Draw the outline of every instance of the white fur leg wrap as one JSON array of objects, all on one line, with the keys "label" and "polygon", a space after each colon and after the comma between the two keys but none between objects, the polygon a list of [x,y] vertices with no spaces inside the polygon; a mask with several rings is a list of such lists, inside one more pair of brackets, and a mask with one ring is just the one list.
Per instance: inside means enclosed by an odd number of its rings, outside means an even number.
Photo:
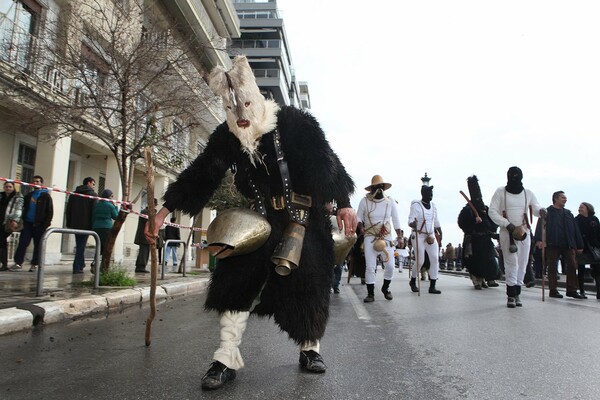
[{"label": "white fur leg wrap", "polygon": [[226,311],[222,316],[220,322],[221,328],[220,335],[221,339],[220,344],[220,348],[215,351],[213,359],[218,361],[230,368],[236,370],[242,368],[244,364],[239,348],[243,333],[246,327],[249,315],[249,311],[241,312],[236,312]]},{"label": "white fur leg wrap", "polygon": [[313,342],[311,341],[306,341],[302,343],[300,347],[300,351],[307,351],[312,350],[318,353],[320,353],[320,341],[318,340]]}]

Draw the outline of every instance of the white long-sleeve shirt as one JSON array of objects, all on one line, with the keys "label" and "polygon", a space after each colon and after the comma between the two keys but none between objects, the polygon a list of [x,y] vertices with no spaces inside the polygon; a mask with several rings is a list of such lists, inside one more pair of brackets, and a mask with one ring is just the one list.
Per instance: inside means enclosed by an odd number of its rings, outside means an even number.
[{"label": "white long-sleeve shirt", "polygon": [[417,220],[416,230],[424,234],[433,234],[435,228],[441,228],[436,207],[434,203],[430,201],[430,208],[428,209],[422,204],[421,200],[415,200],[411,202],[411,206],[408,221],[409,224]]},{"label": "white long-sleeve shirt", "polygon": [[[495,192],[490,202],[489,209],[489,217],[500,227],[505,228],[510,224],[517,226],[526,224],[526,220],[530,207],[533,215],[539,218],[539,210],[542,208],[538,202],[536,197],[530,190],[525,189],[518,194],[513,194],[506,191],[505,187],[499,187]],[[506,211],[506,218],[503,214],[503,211]]]},{"label": "white long-sleeve shirt", "polygon": [[400,222],[396,202],[393,198],[387,196],[382,199],[374,199],[370,200],[365,197],[361,199],[357,212],[357,218],[359,223],[363,223],[366,231],[365,234],[375,236],[373,232],[379,232],[382,226],[385,226],[389,233],[386,237],[391,238],[393,231],[389,221],[391,221],[394,230],[400,229]]}]

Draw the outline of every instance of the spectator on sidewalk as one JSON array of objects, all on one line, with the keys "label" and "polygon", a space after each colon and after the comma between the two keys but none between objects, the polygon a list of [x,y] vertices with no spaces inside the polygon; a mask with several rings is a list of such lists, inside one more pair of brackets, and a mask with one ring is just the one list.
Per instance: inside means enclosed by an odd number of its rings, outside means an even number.
[{"label": "spectator on sidewalk", "polygon": [[[140,216],[138,220],[138,224],[134,241],[139,247],[138,255],[136,259],[135,266],[135,272],[140,273],[146,273],[150,272],[146,269],[150,254],[150,245],[146,238],[144,234],[144,230],[148,219]],[[147,205],[140,213],[144,215],[148,215],[149,211]],[[155,197],[154,201],[155,207],[159,203]]]},{"label": "spectator on sidewalk", "polygon": [[24,201],[23,196],[18,192],[15,189],[14,183],[6,181],[3,186],[4,191],[0,195],[0,220],[3,224],[0,228],[0,260],[1,264],[0,271],[8,271],[8,246],[7,239],[13,232],[21,230],[23,226],[22,217],[22,213]]},{"label": "spectator on sidewalk", "polygon": [[586,298],[584,287],[585,264],[589,264],[591,268],[591,274],[595,280],[596,288],[596,298],[600,300],[600,260],[592,256],[591,248],[600,248],[600,221],[595,215],[595,211],[593,205],[583,201],[578,208],[579,213],[575,218],[584,242],[584,251],[577,256],[578,265],[578,282],[580,291],[580,295]]},{"label": "spectator on sidewalk", "polygon": [[[68,198],[66,209],[66,227],[79,230],[92,230],[92,213],[96,200],[76,195],[71,194]],[[75,234],[75,255],[73,263],[73,274],[82,274],[85,267],[85,249],[89,235],[87,234]],[[97,193],[94,190],[96,183],[92,177],[87,177],[83,180],[83,184],[79,186],[75,189],[75,193],[90,196],[96,197]]]},{"label": "spectator on sidewalk", "polygon": [[24,261],[27,248],[33,239],[34,245],[33,253],[31,263],[30,272],[36,272],[39,261],[39,249],[40,241],[45,230],[50,226],[53,216],[53,202],[48,190],[40,187],[44,182],[43,177],[36,175],[32,179],[32,184],[37,186],[29,193],[24,197],[24,208],[23,213],[24,225],[19,240],[18,246],[14,256],[15,265],[9,269],[14,272],[22,271],[22,265]]},{"label": "spectator on sidewalk", "polygon": [[447,266],[447,270],[451,271],[452,270],[454,269],[454,262],[456,258],[455,251],[454,247],[453,247],[452,243],[449,242],[446,247],[445,251],[444,252],[444,256],[446,260]]},{"label": "spectator on sidewalk", "polygon": [[[172,253],[173,267],[173,272],[177,272],[177,253],[180,243],[170,243],[165,247],[164,262],[166,267],[169,262],[170,256]],[[169,240],[181,240],[180,232],[180,228],[172,225],[167,225],[165,228],[165,242]],[[176,218],[177,217],[173,216],[169,219],[172,224],[176,224]]]},{"label": "spectator on sidewalk", "polygon": [[576,258],[576,253],[581,253],[584,247],[582,237],[574,217],[570,210],[565,208],[567,197],[563,191],[557,191],[552,196],[553,204],[547,208],[546,227],[546,242],[542,243],[542,219],[538,220],[535,234],[536,246],[541,249],[544,244],[545,248],[546,264],[548,272],[548,279],[550,292],[549,296],[555,298],[562,298],[563,296],[558,292],[557,275],[557,270],[558,258],[562,256],[567,268],[566,296],[578,299],[584,298],[576,291],[578,290],[576,272],[577,267]]},{"label": "spectator on sidewalk", "polygon": [[[119,212],[117,206],[113,203],[109,201],[98,201],[94,206],[92,214],[92,228],[99,236],[101,248],[101,254],[104,255],[104,249],[108,234],[113,226],[113,222],[117,217]],[[109,189],[104,189],[101,194],[100,197],[108,199],[113,199],[113,192]]]}]

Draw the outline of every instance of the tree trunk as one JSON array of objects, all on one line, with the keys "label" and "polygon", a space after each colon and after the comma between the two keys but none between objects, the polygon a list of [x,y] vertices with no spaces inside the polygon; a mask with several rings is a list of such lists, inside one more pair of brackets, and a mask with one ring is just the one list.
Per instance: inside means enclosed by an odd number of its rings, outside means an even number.
[{"label": "tree trunk", "polygon": [[102,255],[101,270],[102,273],[107,273],[110,269],[110,263],[115,245],[116,239],[129,213],[125,212],[121,210],[118,215],[115,221],[111,230],[107,236],[104,251]]}]

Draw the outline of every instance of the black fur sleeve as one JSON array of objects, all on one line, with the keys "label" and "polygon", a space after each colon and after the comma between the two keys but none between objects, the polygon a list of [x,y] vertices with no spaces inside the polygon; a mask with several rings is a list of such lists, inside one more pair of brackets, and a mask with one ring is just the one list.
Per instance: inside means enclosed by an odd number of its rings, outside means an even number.
[{"label": "black fur sleeve", "polygon": [[339,208],[350,206],[349,198],[355,188],[354,183],[330,145],[318,123],[314,117],[308,113],[292,107],[283,107],[279,114],[278,122],[282,138],[282,145],[289,165],[292,183],[296,191],[300,193],[310,193],[313,197],[313,201],[317,204],[323,204],[328,201],[335,200]]},{"label": "black fur sleeve", "polygon": [[177,179],[168,186],[164,196],[164,206],[171,211],[177,209],[192,215],[196,214],[201,211],[218,187],[226,172],[233,162],[234,153],[239,150],[239,142],[235,136],[228,131],[227,126],[224,122],[213,132],[203,153],[198,156],[185,170],[181,172]]}]

